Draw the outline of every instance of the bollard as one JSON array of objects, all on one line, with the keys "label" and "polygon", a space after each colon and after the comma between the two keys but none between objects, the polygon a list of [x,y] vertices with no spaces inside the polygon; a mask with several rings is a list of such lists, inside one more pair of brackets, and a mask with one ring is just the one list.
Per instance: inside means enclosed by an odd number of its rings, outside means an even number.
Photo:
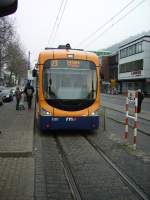
[{"label": "bollard", "polygon": [[104,131],[106,131],[106,122],[107,114],[107,110],[105,106],[104,109]]},{"label": "bollard", "polygon": [[136,150],[137,138],[137,130],[138,124],[137,126],[138,119],[137,115],[138,107],[138,94],[136,91],[135,96],[135,109],[134,113],[135,111],[134,125],[134,132],[133,145],[133,149]]},{"label": "bollard", "polygon": [[126,98],[126,104],[125,108],[126,112],[125,121],[125,131],[124,136],[125,144],[127,142],[128,134],[128,98]]},{"label": "bollard", "polygon": [[[134,127],[133,142],[133,149],[136,150],[137,138],[137,126],[138,118],[137,114],[138,106],[138,95],[136,91],[132,91],[128,90],[128,94],[126,98],[126,105],[125,109],[126,113],[125,120],[125,127],[124,138],[125,142],[127,142],[128,136],[128,120],[129,118],[134,120],[134,124],[133,129]],[[129,103],[130,101],[134,102],[134,116],[130,115],[129,114],[128,107],[129,109]]]}]

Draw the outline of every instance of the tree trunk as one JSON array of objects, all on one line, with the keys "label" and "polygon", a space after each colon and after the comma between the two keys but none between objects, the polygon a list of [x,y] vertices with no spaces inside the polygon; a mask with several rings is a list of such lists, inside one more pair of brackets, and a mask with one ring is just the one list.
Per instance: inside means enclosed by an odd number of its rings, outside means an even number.
[{"label": "tree trunk", "polygon": [[12,71],[9,76],[9,81],[8,82],[9,86],[12,86]]}]

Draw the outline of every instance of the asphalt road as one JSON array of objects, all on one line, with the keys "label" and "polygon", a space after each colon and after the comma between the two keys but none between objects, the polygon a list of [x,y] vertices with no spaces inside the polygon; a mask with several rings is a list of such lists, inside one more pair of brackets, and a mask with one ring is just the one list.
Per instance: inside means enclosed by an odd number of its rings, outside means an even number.
[{"label": "asphalt road", "polygon": [[[101,98],[102,98],[101,103],[102,107],[101,112],[106,116],[114,119],[120,122],[124,123],[125,121],[125,98],[124,96],[116,95],[103,95],[102,93]],[[141,113],[138,114],[138,130],[143,133],[149,135],[150,135],[150,110],[149,112],[150,104],[150,99],[145,99],[142,105],[142,108]],[[129,104],[129,115],[135,116],[134,115],[134,106],[133,104]],[[133,126],[134,122],[134,120],[129,118],[129,125],[132,126]]]},{"label": "asphalt road", "polygon": [[[104,94],[101,95],[102,101],[103,102],[112,103],[112,104],[121,106],[125,106],[126,101],[126,97],[125,96],[117,95],[102,95]],[[150,113],[150,100],[148,98],[144,98],[143,102],[142,103],[142,110],[145,111],[149,111]]]}]

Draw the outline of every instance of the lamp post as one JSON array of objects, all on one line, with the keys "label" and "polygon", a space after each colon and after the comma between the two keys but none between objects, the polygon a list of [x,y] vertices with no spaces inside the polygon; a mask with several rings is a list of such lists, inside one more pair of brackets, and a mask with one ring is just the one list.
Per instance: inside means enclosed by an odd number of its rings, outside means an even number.
[{"label": "lamp post", "polygon": [[30,70],[30,56],[31,54],[29,50],[28,55],[28,70]]}]

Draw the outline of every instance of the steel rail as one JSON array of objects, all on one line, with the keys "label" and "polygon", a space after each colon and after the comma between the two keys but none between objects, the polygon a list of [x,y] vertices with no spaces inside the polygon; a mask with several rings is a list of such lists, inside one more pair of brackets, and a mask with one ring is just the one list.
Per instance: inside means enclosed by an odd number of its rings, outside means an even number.
[{"label": "steel rail", "polygon": [[67,157],[59,140],[57,136],[55,135],[54,137],[58,148],[61,156],[62,157],[62,161],[64,168],[64,172],[65,170],[66,177],[70,187],[74,200],[81,200],[83,199],[81,195],[81,193],[77,184],[74,176],[70,165],[68,161]]},{"label": "steel rail", "polygon": [[113,163],[110,159],[98,145],[90,140],[88,137],[84,136],[83,136],[91,145],[104,160],[114,169],[125,182],[130,188],[133,191],[143,200],[149,200],[148,196],[145,193],[134,181],[118,168],[116,164]]}]

